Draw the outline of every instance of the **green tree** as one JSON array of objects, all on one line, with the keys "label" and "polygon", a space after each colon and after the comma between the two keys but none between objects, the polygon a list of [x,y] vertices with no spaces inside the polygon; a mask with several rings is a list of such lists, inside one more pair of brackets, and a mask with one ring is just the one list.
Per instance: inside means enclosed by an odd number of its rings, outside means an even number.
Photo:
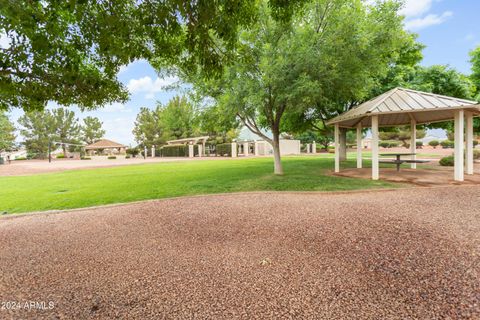
[{"label": "green tree", "polygon": [[162,110],[160,106],[157,106],[153,111],[145,107],[142,107],[137,115],[134,127],[133,132],[135,139],[141,148],[145,147],[149,148],[154,145],[158,146],[165,144],[165,129],[161,120],[161,116]]},{"label": "green tree", "polygon": [[83,119],[83,124],[81,127],[81,140],[87,144],[91,144],[95,142],[104,137],[106,131],[102,129],[102,124],[103,124],[97,117],[93,117],[89,116]]},{"label": "green tree", "polygon": [[[374,85],[373,77],[386,72],[389,63],[394,57],[403,40],[402,19],[397,13],[399,7],[398,3],[388,1],[380,2],[375,6],[368,6],[361,0],[318,0],[307,4],[293,16],[292,25],[279,22],[271,19],[266,5],[261,6],[258,23],[253,27],[242,32],[237,56],[233,65],[227,68],[221,79],[215,83],[206,82],[195,85],[206,87],[206,91],[216,99],[217,103],[235,112],[244,125],[253,132],[272,144],[274,152],[274,174],[283,174],[280,155],[279,140],[281,132],[300,133],[307,123],[317,123],[323,111],[338,111],[338,101],[358,100],[365,96]],[[272,132],[272,139],[262,133],[262,128]]]},{"label": "green tree", "polygon": [[160,121],[162,124],[164,129],[163,136],[165,140],[185,138],[200,134],[200,131],[198,125],[198,114],[192,103],[190,103],[186,97],[175,96],[164,106],[159,104],[158,108],[160,109]]},{"label": "green tree", "polygon": [[16,130],[13,124],[5,113],[0,111],[0,151],[9,150],[14,146],[15,141],[16,137],[15,134],[15,130]]},{"label": "green tree", "polygon": [[[53,110],[51,114],[53,118],[54,122],[54,132],[53,137],[57,142],[66,143],[78,144],[80,140],[80,130],[79,119],[75,117],[75,113],[65,108],[58,108]],[[62,144],[62,147],[64,155],[67,156],[67,150],[68,146],[66,144]]]},{"label": "green tree", "polygon": [[[411,131],[409,126],[401,126],[403,127],[383,128],[378,137],[382,140],[394,140],[401,141],[404,147],[407,148],[410,146]],[[418,129],[416,133],[416,138],[421,139],[425,137],[426,131],[422,129]]]},{"label": "green tree", "polygon": [[[215,74],[230,57],[230,53],[236,42],[239,27],[250,25],[255,19],[257,1],[224,0],[212,1],[178,0],[154,1],[121,0],[99,1],[94,0],[78,1],[35,1],[20,0],[16,1],[3,1],[0,7],[0,31],[10,39],[8,48],[0,48],[0,109],[15,107],[22,108],[26,111],[43,109],[49,100],[65,106],[75,104],[83,108],[92,109],[114,101],[125,101],[128,96],[126,89],[117,79],[117,73],[120,67],[138,59],[146,59],[158,69],[168,66],[175,66],[186,69],[201,67],[207,74]],[[270,0],[270,4],[277,19],[287,20],[293,10],[301,4],[303,0],[289,1]]]},{"label": "green tree", "polygon": [[24,144],[28,152],[34,154],[38,158],[45,158],[47,155],[49,144],[55,133],[55,121],[49,109],[44,111],[34,111],[26,112],[23,116],[18,119],[18,123],[22,126],[20,132],[24,139]]},{"label": "green tree", "polygon": [[472,68],[472,74],[471,72],[470,78],[476,87],[476,100],[480,102],[480,46],[470,52],[470,61],[472,65],[471,70]]}]

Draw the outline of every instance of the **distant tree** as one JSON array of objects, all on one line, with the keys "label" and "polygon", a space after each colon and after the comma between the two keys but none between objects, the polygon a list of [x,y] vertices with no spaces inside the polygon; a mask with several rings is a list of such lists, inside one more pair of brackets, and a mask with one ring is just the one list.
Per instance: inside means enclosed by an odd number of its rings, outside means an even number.
[{"label": "distant tree", "polygon": [[28,152],[34,154],[38,158],[45,158],[47,155],[49,143],[54,136],[56,129],[55,125],[56,125],[54,118],[49,110],[37,111],[26,112],[23,116],[18,119],[18,123],[23,127],[20,130],[21,135],[25,138],[24,143]]},{"label": "distant tree", "polygon": [[[407,148],[410,146],[411,132],[409,126],[401,126],[403,127],[383,128],[379,133],[379,138],[382,140],[394,140],[401,141],[404,147]],[[421,139],[425,137],[426,131],[422,129],[418,129],[416,133],[416,138]]]},{"label": "distant tree", "polygon": [[[80,140],[80,133],[81,129],[79,123],[79,119],[75,117],[75,113],[65,108],[58,108],[53,110],[52,114],[54,121],[54,127],[55,129],[53,137],[59,142],[66,143],[78,144]],[[66,144],[62,144],[62,147],[64,155],[67,156],[67,150],[68,146]]]},{"label": "distant tree", "polygon": [[87,144],[91,144],[95,142],[104,137],[106,131],[102,129],[102,124],[103,124],[97,117],[93,117],[89,116],[83,119],[83,124],[81,127],[81,140]]},{"label": "distant tree", "polygon": [[5,113],[0,111],[0,151],[9,150],[14,146],[15,141],[16,137],[15,134],[15,130],[16,130],[13,124]]},{"label": "distant tree", "polygon": [[203,108],[198,114],[198,123],[200,131],[204,134],[209,136],[211,140],[217,143],[223,143],[230,142],[234,139],[238,138],[240,131],[240,122],[235,115],[230,113],[219,105],[214,105]]},{"label": "distant tree", "polygon": [[160,122],[162,123],[164,130],[163,134],[165,140],[177,139],[190,137],[199,134],[200,132],[198,124],[198,114],[193,104],[189,102],[187,98],[183,96],[175,96],[164,106],[159,104],[160,112]]},{"label": "distant tree", "polygon": [[161,116],[162,110],[160,106],[157,106],[153,111],[145,107],[142,107],[137,115],[133,131],[134,136],[140,148],[147,147],[149,148],[154,145],[158,146],[165,144],[165,129],[161,120]]},{"label": "distant tree", "polygon": [[[54,142],[71,143],[75,144],[79,143],[80,129],[78,118],[75,118],[75,112],[62,108],[57,108],[52,111],[48,110],[40,111],[33,111],[25,113],[18,121],[23,127],[20,132],[25,137],[25,145],[28,151],[35,154],[40,158],[44,158],[47,154],[49,143]],[[63,152],[66,157],[68,145],[62,145]]]}]

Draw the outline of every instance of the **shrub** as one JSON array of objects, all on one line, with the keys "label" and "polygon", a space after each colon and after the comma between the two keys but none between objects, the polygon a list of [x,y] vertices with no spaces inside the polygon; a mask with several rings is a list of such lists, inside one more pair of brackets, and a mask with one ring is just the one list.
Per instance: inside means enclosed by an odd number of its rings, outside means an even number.
[{"label": "shrub", "polygon": [[475,140],[473,140],[473,143],[474,147],[478,145],[479,143],[479,141]]},{"label": "shrub", "polygon": [[450,140],[445,140],[440,143],[443,148],[453,148],[454,146],[454,142]]},{"label": "shrub", "polygon": [[225,156],[231,157],[232,151],[232,144],[230,143],[226,143],[222,144],[217,144],[216,147],[215,152],[216,156]]},{"label": "shrub", "polygon": [[161,152],[160,152],[162,157],[187,157],[188,155],[188,145],[167,145],[160,148]]},{"label": "shrub", "polygon": [[132,157],[130,155],[126,155],[125,157],[126,159],[130,159]]},{"label": "shrub", "polygon": [[476,159],[480,159],[480,150],[473,150],[473,158]]},{"label": "shrub", "polygon": [[434,148],[436,148],[440,143],[440,142],[436,140],[433,140],[429,142],[429,145],[433,147]]},{"label": "shrub", "polygon": [[108,156],[108,159],[117,159],[117,157],[115,156]]},{"label": "shrub", "polygon": [[61,159],[65,158],[65,155],[63,154],[58,154],[56,157],[56,159]]},{"label": "shrub", "polygon": [[381,141],[379,144],[380,147],[385,148],[389,148],[391,147],[391,143],[386,141]]},{"label": "shrub", "polygon": [[328,149],[328,153],[335,153],[335,148],[334,147],[332,148],[329,147]]},{"label": "shrub", "polygon": [[442,166],[454,166],[454,157],[452,156],[448,156],[440,159],[439,164]]},{"label": "shrub", "polygon": [[81,160],[91,160],[91,157],[81,157]]},{"label": "shrub", "polygon": [[422,148],[423,146],[423,142],[421,141],[416,141],[416,148]]},{"label": "shrub", "polygon": [[27,160],[27,157],[18,157],[14,160]]}]

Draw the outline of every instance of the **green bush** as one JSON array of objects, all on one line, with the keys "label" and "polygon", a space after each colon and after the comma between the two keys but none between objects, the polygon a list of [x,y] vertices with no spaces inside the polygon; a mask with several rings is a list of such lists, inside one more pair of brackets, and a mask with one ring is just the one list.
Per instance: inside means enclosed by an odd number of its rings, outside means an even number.
[{"label": "green bush", "polygon": [[334,148],[329,147],[328,149],[328,153],[335,153],[335,148],[333,147]]},{"label": "green bush", "polygon": [[226,143],[222,144],[217,144],[215,150],[216,157],[217,156],[226,156],[231,157],[232,153],[232,144],[230,143]]},{"label": "green bush", "polygon": [[479,142],[478,140],[473,140],[473,145],[476,146],[480,143]]},{"label": "green bush", "polygon": [[473,150],[473,158],[476,159],[480,159],[480,150]]},{"label": "green bush", "polygon": [[421,141],[416,141],[416,148],[422,148],[423,146],[423,142]]},{"label": "green bush", "polygon": [[160,153],[162,157],[188,157],[188,145],[168,145],[161,147],[160,152]]},{"label": "green bush", "polygon": [[58,154],[56,157],[56,159],[61,159],[65,158],[65,155],[63,154]]},{"label": "green bush", "polygon": [[454,166],[454,157],[452,156],[448,156],[440,159],[439,164],[442,166]]},{"label": "green bush", "polygon": [[381,141],[379,144],[380,147],[385,148],[390,148],[391,143],[386,141]]},{"label": "green bush", "polygon": [[125,157],[126,159],[130,159],[132,157],[130,155],[126,155]]},{"label": "green bush", "polygon": [[440,143],[440,142],[436,140],[433,140],[429,142],[429,145],[433,147],[434,148],[436,148]]},{"label": "green bush", "polygon": [[445,140],[440,143],[443,148],[453,148],[454,146],[454,142],[450,140]]},{"label": "green bush", "polygon": [[108,156],[107,160],[108,159],[117,159],[117,157],[115,156]]},{"label": "green bush", "polygon": [[81,157],[81,160],[91,160],[91,157]]},{"label": "green bush", "polygon": [[27,160],[27,157],[19,157],[14,160]]}]

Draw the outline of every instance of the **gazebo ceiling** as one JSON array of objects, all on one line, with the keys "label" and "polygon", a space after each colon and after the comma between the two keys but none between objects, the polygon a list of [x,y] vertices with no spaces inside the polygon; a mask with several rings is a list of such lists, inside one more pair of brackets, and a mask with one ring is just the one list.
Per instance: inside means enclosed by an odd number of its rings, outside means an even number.
[{"label": "gazebo ceiling", "polygon": [[462,109],[473,112],[476,116],[480,114],[480,105],[475,101],[466,100],[408,89],[400,88],[395,88],[380,95],[328,121],[327,125],[337,124],[341,127],[354,128],[361,122],[362,127],[371,127],[371,115],[378,115],[379,127],[386,126],[409,125],[412,119],[418,124],[429,123],[451,120],[453,119],[455,110]]}]

